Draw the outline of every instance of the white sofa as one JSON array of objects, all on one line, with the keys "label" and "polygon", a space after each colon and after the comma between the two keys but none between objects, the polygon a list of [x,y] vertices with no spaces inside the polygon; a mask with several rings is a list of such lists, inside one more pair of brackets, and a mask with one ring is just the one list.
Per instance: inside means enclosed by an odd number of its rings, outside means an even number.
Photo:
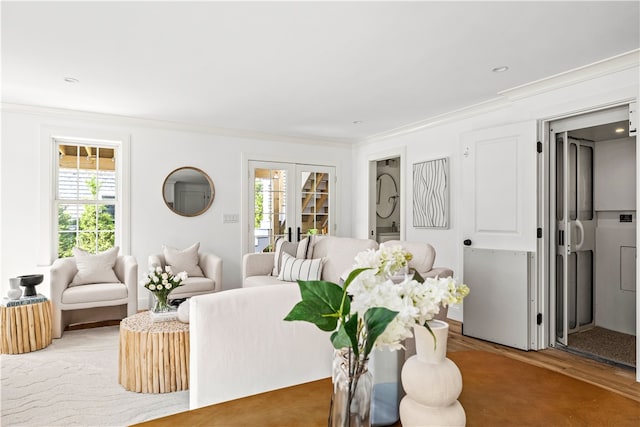
[{"label": "white sofa", "polygon": [[195,296],[190,299],[190,396],[190,409],[213,404],[323,378],[330,377],[333,352],[329,334],[318,329],[315,325],[300,321],[283,321],[286,315],[300,299],[299,289],[296,283],[286,283],[269,286],[234,289],[210,294]]},{"label": "white sofa", "polygon": [[[310,258],[326,258],[322,273],[323,280],[339,283],[341,278],[352,269],[355,256],[360,252],[369,249],[378,249],[379,245],[376,241],[368,239],[360,239],[330,236],[323,236],[313,242]],[[436,254],[435,249],[428,243],[393,240],[385,242],[384,246],[400,245],[406,250],[412,253],[413,258],[409,263],[409,268],[414,269],[423,277],[449,277],[453,275],[453,271],[448,268],[433,266]],[[244,255],[242,269],[243,287],[250,287],[286,283],[271,275],[274,262],[274,253],[252,253]]]}]

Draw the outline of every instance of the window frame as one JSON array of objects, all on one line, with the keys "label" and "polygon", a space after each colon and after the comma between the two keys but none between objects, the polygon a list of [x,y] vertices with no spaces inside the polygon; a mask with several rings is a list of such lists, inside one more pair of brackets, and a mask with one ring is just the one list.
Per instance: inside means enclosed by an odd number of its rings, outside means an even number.
[{"label": "window frame", "polygon": [[[116,193],[119,199],[115,204],[115,240],[114,245],[120,247],[120,254],[130,254],[130,135],[106,131],[66,129],[43,127],[41,134],[41,160],[40,164],[41,200],[41,213],[40,228],[41,244],[39,248],[39,265],[51,265],[58,256],[58,204],[65,204],[58,199],[58,172],[59,168],[58,153],[58,144],[63,143],[94,145],[102,146],[116,149],[115,159],[116,165]],[[82,204],[83,200],[78,200],[74,203]]]}]

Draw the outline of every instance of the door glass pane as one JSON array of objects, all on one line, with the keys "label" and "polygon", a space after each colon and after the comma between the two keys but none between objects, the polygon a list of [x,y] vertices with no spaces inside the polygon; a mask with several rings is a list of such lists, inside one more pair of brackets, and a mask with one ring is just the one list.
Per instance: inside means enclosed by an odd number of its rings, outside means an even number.
[{"label": "door glass pane", "polygon": [[562,135],[558,134],[556,137],[556,218],[559,222],[563,220],[564,198],[564,144]]},{"label": "door glass pane", "polygon": [[569,207],[569,219],[574,221],[577,217],[577,173],[578,175],[577,166],[577,148],[576,144],[572,143],[569,146],[569,199],[568,203]]},{"label": "door glass pane", "polygon": [[568,327],[569,331],[576,328],[577,324],[576,320],[577,318],[576,312],[577,312],[576,306],[577,294],[577,257],[575,251],[569,255],[567,260],[568,266],[567,300],[567,305]]},{"label": "door glass pane", "polygon": [[593,251],[581,251],[577,253],[578,257],[577,274],[578,274],[577,281],[577,295],[578,299],[577,304],[577,313],[579,326],[587,325],[593,322]]},{"label": "door glass pane", "polygon": [[255,168],[254,193],[254,229],[255,243],[254,252],[269,252],[273,250],[275,240],[279,237],[283,237],[288,238],[287,231],[289,226],[287,222],[286,213],[287,181],[287,171],[280,169],[269,169]]},{"label": "door glass pane", "polygon": [[556,292],[556,319],[555,323],[556,327],[556,337],[559,339],[563,339],[563,318],[564,314],[563,309],[564,305],[563,290],[563,278],[564,258],[560,255],[556,255],[556,287],[555,285]]},{"label": "door glass pane", "polygon": [[300,195],[301,199],[301,233],[303,236],[309,234],[329,234],[329,196],[330,192],[329,181],[329,173],[317,172],[301,171],[300,178],[301,191]]},{"label": "door glass pane", "polygon": [[584,220],[593,220],[593,151],[592,147],[581,145],[579,152],[579,181],[578,185],[579,193],[579,219]]}]

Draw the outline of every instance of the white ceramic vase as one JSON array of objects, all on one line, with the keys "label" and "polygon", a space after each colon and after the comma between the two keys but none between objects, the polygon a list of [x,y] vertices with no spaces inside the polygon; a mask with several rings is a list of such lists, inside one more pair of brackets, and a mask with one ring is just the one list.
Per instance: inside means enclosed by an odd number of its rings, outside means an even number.
[{"label": "white ceramic vase", "polygon": [[22,295],[22,291],[20,288],[21,279],[19,278],[11,278],[9,279],[10,283],[10,288],[7,293],[7,295],[10,300],[19,300]]},{"label": "white ceramic vase", "polygon": [[408,359],[404,364],[401,375],[402,384],[406,394],[400,404],[400,417],[403,427],[418,426],[464,426],[466,422],[466,416],[463,408],[457,400],[462,390],[462,377],[458,367],[446,356],[449,324],[438,320],[431,320],[429,325],[435,337],[435,343],[433,337],[425,327],[414,327],[414,332],[416,347],[416,354]]}]

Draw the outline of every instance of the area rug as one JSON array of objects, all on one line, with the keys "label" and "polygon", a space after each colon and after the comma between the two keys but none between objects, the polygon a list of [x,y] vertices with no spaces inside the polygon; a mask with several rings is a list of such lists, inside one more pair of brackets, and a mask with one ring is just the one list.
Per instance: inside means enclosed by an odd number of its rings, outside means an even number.
[{"label": "area rug", "polygon": [[188,391],[158,394],[145,394],[126,391],[118,382],[118,360],[119,332],[118,325],[98,328],[66,331],[61,339],[55,339],[49,347],[38,351],[16,355],[4,355],[0,357],[1,378],[0,397],[2,413],[0,423],[3,427],[18,426],[124,426],[187,410],[189,398]]},{"label": "area rug", "polygon": [[448,353],[448,357],[453,360],[462,372],[463,382],[463,389],[459,399],[467,415],[467,426],[615,426],[640,426],[640,404],[636,401],[596,386],[547,369],[542,368],[497,354],[481,351],[457,351]]},{"label": "area rug", "polygon": [[635,367],[636,361],[636,338],[635,336],[599,327],[594,328],[580,332],[569,334],[568,347],[576,350],[608,360],[620,363],[627,366]]}]

